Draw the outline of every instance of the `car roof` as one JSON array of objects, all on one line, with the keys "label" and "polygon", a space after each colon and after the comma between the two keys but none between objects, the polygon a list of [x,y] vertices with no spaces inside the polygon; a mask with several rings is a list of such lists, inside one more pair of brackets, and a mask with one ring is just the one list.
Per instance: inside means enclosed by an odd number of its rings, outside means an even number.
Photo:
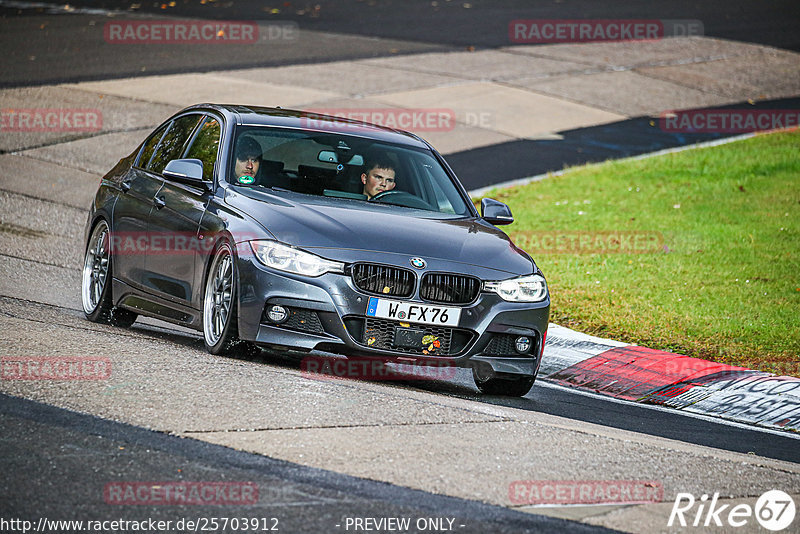
[{"label": "car roof", "polygon": [[181,111],[181,113],[191,110],[210,109],[226,115],[239,125],[269,126],[349,135],[414,147],[429,149],[429,145],[415,134],[402,130],[394,129],[356,120],[300,110],[252,106],[207,103],[193,106]]}]

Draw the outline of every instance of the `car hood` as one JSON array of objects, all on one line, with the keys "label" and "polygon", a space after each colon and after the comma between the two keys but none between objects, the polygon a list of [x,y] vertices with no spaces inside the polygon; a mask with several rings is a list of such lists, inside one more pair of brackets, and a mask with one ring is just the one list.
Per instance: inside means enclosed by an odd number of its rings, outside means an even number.
[{"label": "car hood", "polygon": [[231,191],[226,196],[226,202],[254,218],[279,241],[318,253],[330,259],[352,261],[360,256],[352,251],[365,251],[414,256],[480,266],[519,275],[530,274],[533,269],[533,262],[527,254],[513,244],[506,234],[479,218],[435,219],[439,214],[384,205],[372,205],[362,201],[321,197],[309,197],[292,194],[272,194],[249,190]]}]

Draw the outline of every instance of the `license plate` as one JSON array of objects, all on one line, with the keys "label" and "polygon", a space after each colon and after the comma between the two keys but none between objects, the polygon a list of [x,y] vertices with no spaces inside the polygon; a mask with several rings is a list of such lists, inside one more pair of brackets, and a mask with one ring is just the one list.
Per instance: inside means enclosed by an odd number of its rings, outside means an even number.
[{"label": "license plate", "polygon": [[411,348],[422,348],[423,344],[423,338],[426,330],[409,328],[397,327],[395,330],[395,335],[394,344],[396,347]]},{"label": "license plate", "polygon": [[370,297],[367,308],[366,316],[414,323],[447,326],[457,326],[460,318],[460,308],[425,305],[414,303],[396,301],[374,297]]}]

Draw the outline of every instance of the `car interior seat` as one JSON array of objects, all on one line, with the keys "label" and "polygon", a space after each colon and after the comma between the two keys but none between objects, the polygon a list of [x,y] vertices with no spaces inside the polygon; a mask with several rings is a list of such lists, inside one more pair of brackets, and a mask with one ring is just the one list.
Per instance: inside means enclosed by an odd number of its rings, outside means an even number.
[{"label": "car interior seat", "polygon": [[288,176],[283,173],[284,163],[280,161],[266,160],[262,160],[261,165],[259,170],[257,184],[264,187],[278,187],[287,189],[291,189],[291,182]]}]

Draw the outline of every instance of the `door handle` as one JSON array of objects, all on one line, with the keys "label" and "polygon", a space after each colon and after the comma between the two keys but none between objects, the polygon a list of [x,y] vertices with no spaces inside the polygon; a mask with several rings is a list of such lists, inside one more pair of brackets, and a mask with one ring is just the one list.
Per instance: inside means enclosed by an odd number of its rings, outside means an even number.
[{"label": "door handle", "polygon": [[123,193],[126,193],[131,189],[132,185],[130,180],[125,180],[120,183],[120,187]]},{"label": "door handle", "polygon": [[153,200],[154,206],[159,210],[165,206],[166,204],[164,197],[154,197]]}]

